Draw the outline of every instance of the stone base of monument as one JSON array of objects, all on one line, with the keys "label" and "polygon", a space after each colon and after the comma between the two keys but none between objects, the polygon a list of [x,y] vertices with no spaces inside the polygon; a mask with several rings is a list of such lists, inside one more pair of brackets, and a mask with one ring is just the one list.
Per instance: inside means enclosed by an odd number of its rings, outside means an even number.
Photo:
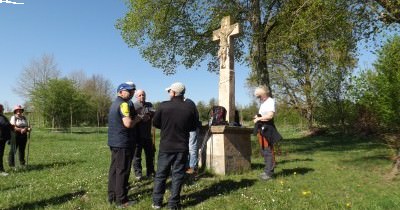
[{"label": "stone base of monument", "polygon": [[204,160],[206,168],[210,170],[216,174],[223,175],[235,173],[239,174],[243,172],[247,171],[251,169],[251,136],[253,129],[249,128],[238,127],[230,126],[211,126],[210,131],[211,135],[207,142],[206,148],[204,148],[206,151],[205,160]]}]

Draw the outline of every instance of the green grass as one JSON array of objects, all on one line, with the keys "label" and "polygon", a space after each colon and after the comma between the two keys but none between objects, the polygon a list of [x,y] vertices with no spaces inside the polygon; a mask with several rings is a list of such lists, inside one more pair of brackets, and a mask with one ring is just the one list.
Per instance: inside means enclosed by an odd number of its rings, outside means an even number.
[{"label": "green grass", "polygon": [[[303,137],[300,130],[281,130],[285,140],[280,143],[281,155],[277,157],[276,179],[267,182],[258,180],[258,174],[262,171],[263,162],[257,151],[257,146],[253,138],[252,170],[244,174],[224,176],[205,176],[194,182],[185,185],[182,191],[182,204],[185,209],[315,209],[400,209],[399,179],[387,182],[383,176],[391,170],[390,156],[392,152],[377,140],[343,136],[328,136],[308,138]],[[10,172],[9,176],[0,178],[0,209],[115,209],[107,203],[107,181],[110,153],[106,143],[107,135],[105,129],[74,129],[72,133],[50,133],[46,131],[35,130],[31,136],[29,167],[12,172],[7,166],[7,158],[9,147],[7,146],[4,159],[6,170]],[[131,176],[134,187],[129,193],[129,197],[139,200],[131,209],[149,209],[151,204],[152,181],[135,182]],[[167,191],[164,201],[168,199],[169,192]]]}]

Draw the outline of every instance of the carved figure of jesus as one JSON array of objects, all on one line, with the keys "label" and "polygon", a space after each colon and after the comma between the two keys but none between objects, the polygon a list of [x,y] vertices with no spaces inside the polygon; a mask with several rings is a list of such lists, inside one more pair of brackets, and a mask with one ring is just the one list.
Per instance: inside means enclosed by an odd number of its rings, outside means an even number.
[{"label": "carved figure of jesus", "polygon": [[220,59],[221,68],[225,68],[225,63],[228,53],[229,47],[229,43],[228,39],[230,35],[234,29],[234,27],[230,27],[229,19],[225,18],[227,19],[223,19],[221,27],[221,29],[217,35],[220,41],[219,45],[220,47],[218,52],[218,56]]}]

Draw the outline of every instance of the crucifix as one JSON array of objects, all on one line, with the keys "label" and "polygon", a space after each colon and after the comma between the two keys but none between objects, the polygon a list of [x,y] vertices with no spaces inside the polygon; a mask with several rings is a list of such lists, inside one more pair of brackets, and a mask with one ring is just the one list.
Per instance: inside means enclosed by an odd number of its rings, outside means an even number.
[{"label": "crucifix", "polygon": [[226,120],[229,122],[234,122],[235,112],[235,87],[234,64],[234,46],[233,37],[240,35],[240,28],[238,23],[231,25],[231,21],[230,16],[225,16],[221,21],[221,28],[217,30],[213,31],[212,41],[220,41],[219,44],[218,56],[220,61],[220,68],[219,75],[220,73],[219,88],[219,105],[224,107],[227,111],[227,115]]}]

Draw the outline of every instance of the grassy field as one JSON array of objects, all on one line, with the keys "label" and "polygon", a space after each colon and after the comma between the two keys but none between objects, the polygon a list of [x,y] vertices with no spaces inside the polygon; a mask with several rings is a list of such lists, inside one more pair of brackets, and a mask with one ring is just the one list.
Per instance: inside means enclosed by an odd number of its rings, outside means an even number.
[{"label": "grassy field", "polygon": [[[277,157],[276,179],[269,181],[259,181],[258,174],[262,171],[263,162],[257,151],[254,138],[253,145],[252,170],[244,174],[224,176],[207,175],[194,182],[186,184],[182,191],[182,204],[185,209],[291,209],[374,209],[400,209],[400,201],[399,180],[387,181],[384,176],[391,170],[391,151],[384,145],[373,139],[341,136],[303,137],[300,131],[280,129],[285,139],[281,144],[281,155]],[[5,166],[10,175],[6,177],[0,177],[0,209],[115,209],[107,203],[107,178],[110,155],[106,142],[106,130],[98,132],[86,132],[87,128],[71,133],[53,133],[35,130],[32,134],[30,148],[29,167],[15,171],[8,168],[6,160]],[[138,182],[131,179],[133,187],[129,193],[130,197],[139,201],[132,209],[150,209],[151,202],[152,182],[148,180]],[[9,150],[8,145],[5,154],[5,161]],[[165,202],[169,194],[167,190]]]}]

